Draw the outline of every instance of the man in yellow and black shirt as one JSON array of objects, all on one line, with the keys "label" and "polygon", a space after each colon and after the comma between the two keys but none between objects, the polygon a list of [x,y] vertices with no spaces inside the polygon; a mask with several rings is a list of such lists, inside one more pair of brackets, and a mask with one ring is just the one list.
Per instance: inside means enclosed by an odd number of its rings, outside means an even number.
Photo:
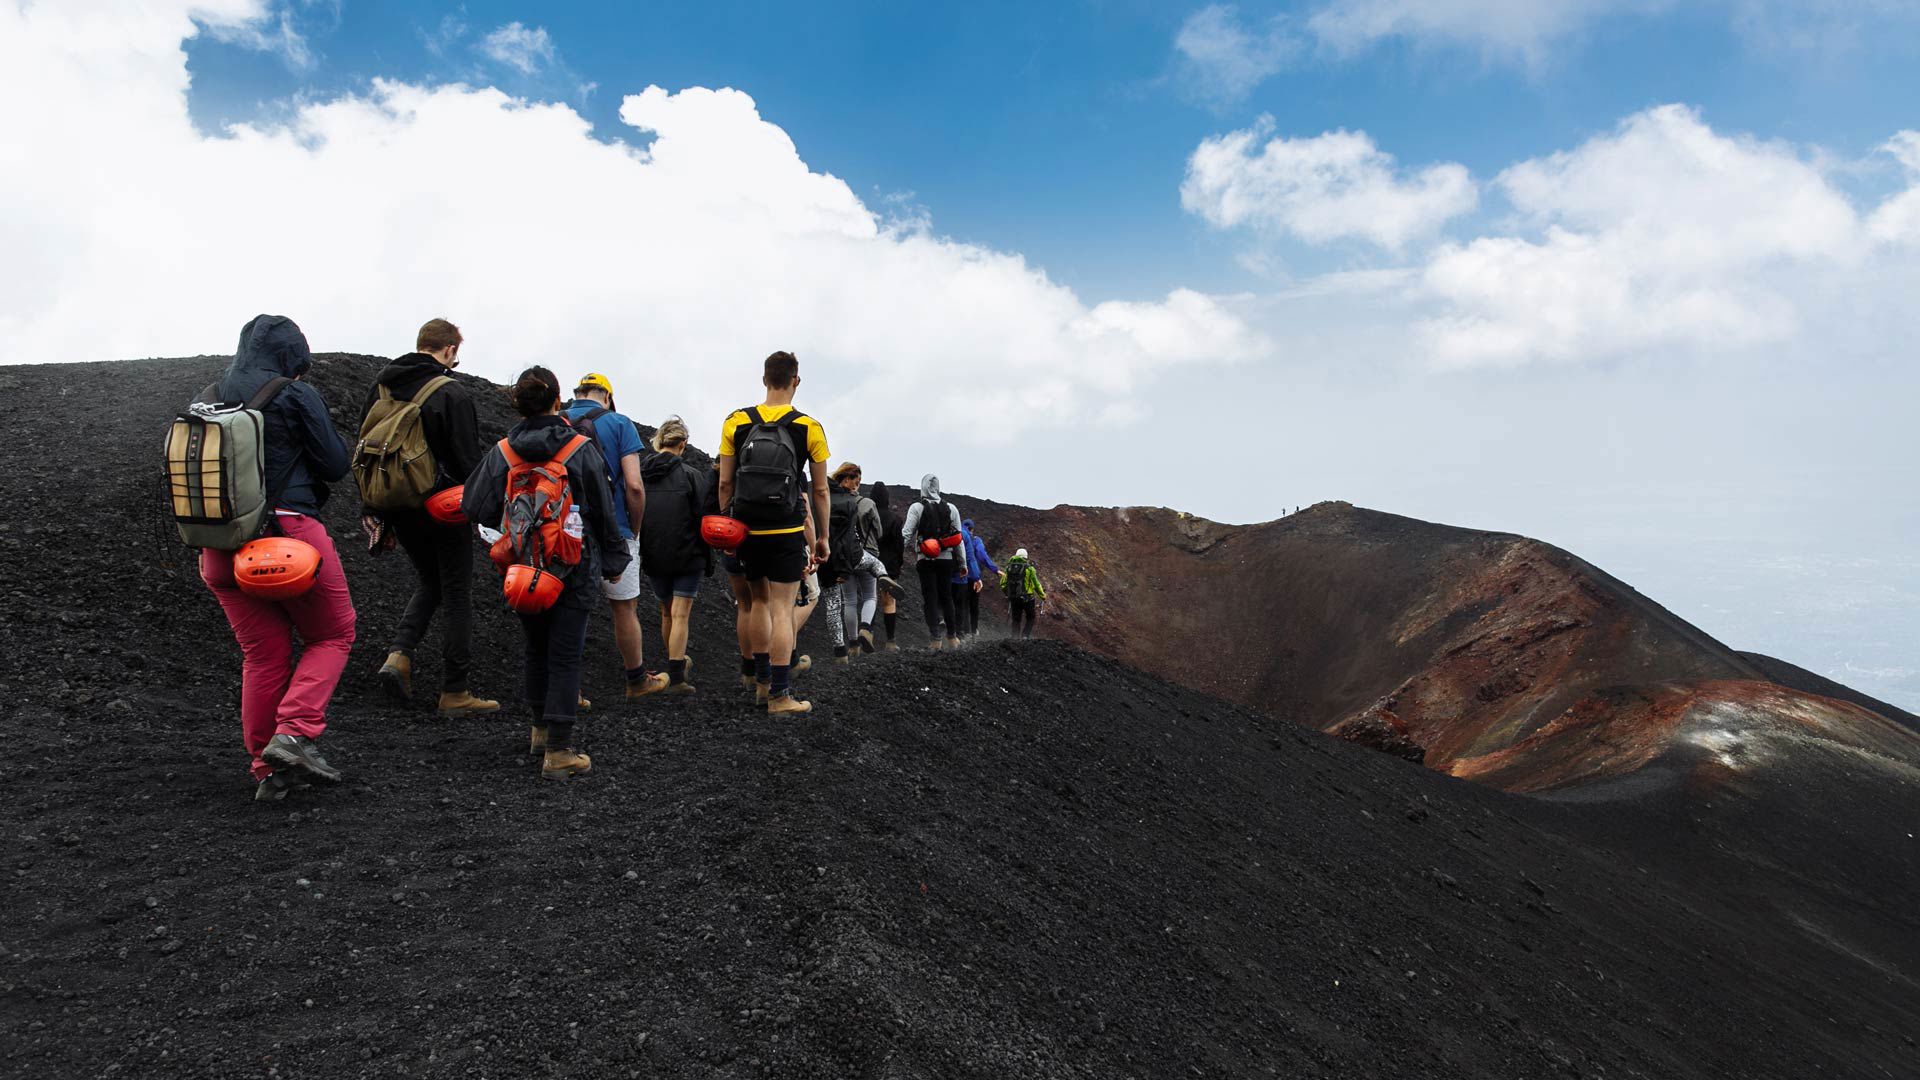
[{"label": "man in yellow and black shirt", "polygon": [[[718,500],[722,510],[747,522],[750,534],[736,553],[752,595],[747,615],[754,658],[757,697],[765,700],[770,714],[810,712],[812,703],[794,700],[789,683],[795,633],[791,615],[799,585],[813,563],[824,562],[829,554],[825,524],[829,519],[828,470],[829,449],[824,429],[817,420],[796,410],[792,403],[800,381],[797,358],[784,350],[766,358],[763,376],[766,398],[761,405],[734,411],[724,421],[718,451]],[[757,460],[763,447],[746,445],[769,426],[782,428],[791,442],[793,478],[769,477]],[[748,506],[736,498],[772,489],[773,497]],[[743,466],[742,456],[756,458]]]}]

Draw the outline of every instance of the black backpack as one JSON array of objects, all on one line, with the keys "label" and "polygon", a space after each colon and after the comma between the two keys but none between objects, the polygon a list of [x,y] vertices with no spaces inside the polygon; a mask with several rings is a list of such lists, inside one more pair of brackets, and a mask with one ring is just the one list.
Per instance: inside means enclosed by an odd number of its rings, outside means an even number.
[{"label": "black backpack", "polygon": [[829,541],[830,551],[826,567],[838,581],[850,575],[858,565],[864,552],[858,526],[858,495],[835,488],[830,497]]},{"label": "black backpack", "polygon": [[767,422],[756,407],[743,410],[750,425],[736,437],[733,516],[752,528],[780,528],[799,524],[805,517],[802,463],[805,459],[795,422],[800,414],[794,410],[777,420]]},{"label": "black backpack", "polygon": [[923,498],[916,501],[921,510],[917,525],[917,537],[922,540],[931,539],[943,542],[955,533],[949,502],[933,503]]},{"label": "black backpack", "polygon": [[568,418],[567,423],[577,431],[587,436],[601,452],[610,483],[616,493],[624,492],[620,461],[609,453],[597,430],[596,420],[612,412],[608,407],[594,406],[576,418]]},{"label": "black backpack", "polygon": [[1010,599],[1017,601],[1025,601],[1031,599],[1033,595],[1028,586],[1029,574],[1032,565],[1030,561],[1017,558],[1009,562],[1006,569],[1007,585],[1007,594]]}]

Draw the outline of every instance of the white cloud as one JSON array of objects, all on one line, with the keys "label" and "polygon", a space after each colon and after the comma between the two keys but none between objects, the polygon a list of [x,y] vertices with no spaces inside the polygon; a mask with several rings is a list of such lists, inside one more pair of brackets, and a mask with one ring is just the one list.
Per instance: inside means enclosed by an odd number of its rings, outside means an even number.
[{"label": "white cloud", "polygon": [[[890,230],[840,179],[810,169],[791,140],[740,91],[651,88],[623,99],[621,120],[656,137],[646,149],[594,140],[587,122],[565,105],[520,101],[494,89],[376,82],[366,95],[299,103],[286,127],[237,126],[218,138],[197,134],[187,117],[184,39],[196,31],[188,12],[230,24],[264,16],[261,7],[228,0],[225,7],[148,5],[137,17],[102,16],[68,5],[0,6],[0,276],[0,356],[15,362],[219,352],[252,313],[279,310],[297,318],[319,349],[400,352],[424,317],[445,314],[467,330],[469,368],[500,378],[531,362],[613,374],[623,403],[645,421],[676,410],[698,424],[757,392],[758,361],[775,347],[797,350],[810,376],[806,396],[845,448],[898,444],[904,429],[930,440],[1006,441],[1068,413],[1123,415],[1140,388],[1165,369],[1261,355],[1269,346],[1222,302],[1180,289],[1162,301],[1088,304],[1018,256],[911,230]],[[144,162],[140,183],[124,182],[126,160]],[[939,407],[964,393],[967,409]]]},{"label": "white cloud", "polygon": [[1184,21],[1175,39],[1175,48],[1180,57],[1178,79],[1187,92],[1204,101],[1224,105],[1243,100],[1258,84],[1280,71],[1299,50],[1299,43],[1286,31],[1284,21],[1276,16],[1261,27],[1250,30],[1242,25],[1236,7],[1216,4],[1201,8]]},{"label": "white cloud", "polygon": [[1870,232],[1876,240],[1888,244],[1908,244],[1920,246],[1920,131],[1905,130],[1898,133],[1880,149],[1895,158],[1905,170],[1909,185],[1907,189],[1891,197],[1875,211],[1869,223]]},{"label": "white cloud", "polygon": [[1393,251],[1433,233],[1449,219],[1472,211],[1478,195],[1466,168],[1449,162],[1407,174],[1363,132],[1336,131],[1309,138],[1272,137],[1273,121],[1265,116],[1254,127],[1206,139],[1191,155],[1181,191],[1182,206],[1219,228],[1245,227],[1292,235],[1312,243],[1358,238]]},{"label": "white cloud", "polygon": [[544,27],[529,28],[517,20],[496,28],[483,38],[479,46],[482,53],[495,61],[513,68],[526,75],[533,75],[556,62],[556,48],[548,32]]},{"label": "white cloud", "polygon": [[[284,7],[256,19],[249,13],[244,17],[235,18],[225,14],[243,5],[223,3],[217,6],[208,4],[193,13],[205,23],[210,33],[221,42],[280,55],[289,68],[297,72],[313,70],[316,60],[304,36],[296,27],[292,8]],[[335,9],[334,15],[337,22],[338,13]]]},{"label": "white cloud", "polygon": [[1521,60],[1533,65],[1542,62],[1549,46],[1582,30],[1587,23],[1600,17],[1661,10],[1669,6],[1672,0],[1330,0],[1309,17],[1308,26],[1323,43],[1345,54],[1360,51],[1386,38],[1403,38],[1422,43],[1476,48],[1492,59]]}]

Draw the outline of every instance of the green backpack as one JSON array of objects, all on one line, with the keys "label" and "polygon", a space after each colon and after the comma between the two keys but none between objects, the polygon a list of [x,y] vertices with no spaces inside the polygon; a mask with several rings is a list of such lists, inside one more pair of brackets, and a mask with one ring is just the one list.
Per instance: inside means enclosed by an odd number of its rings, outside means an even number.
[{"label": "green backpack", "polygon": [[218,387],[210,386],[169,424],[164,450],[170,509],[183,543],[190,547],[235,551],[258,535],[276,492],[267,491],[263,409],[293,380],[278,376],[268,381],[249,401],[242,403],[211,401]]},{"label": "green backpack", "polygon": [[378,396],[363,422],[351,465],[364,507],[374,511],[420,509],[433,490],[438,468],[425,436],[421,406],[437,391],[454,380],[446,376],[437,376],[427,381],[409,400],[396,399],[386,385],[378,386]]}]

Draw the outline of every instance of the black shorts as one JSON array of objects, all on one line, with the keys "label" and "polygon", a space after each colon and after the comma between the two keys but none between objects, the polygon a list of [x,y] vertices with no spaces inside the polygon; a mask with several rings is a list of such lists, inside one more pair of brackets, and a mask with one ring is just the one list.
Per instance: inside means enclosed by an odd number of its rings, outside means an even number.
[{"label": "black shorts", "polygon": [[776,583],[797,583],[804,577],[808,558],[806,539],[803,531],[771,535],[749,535],[738,550],[737,555],[745,577],[750,581],[766,580]]}]

